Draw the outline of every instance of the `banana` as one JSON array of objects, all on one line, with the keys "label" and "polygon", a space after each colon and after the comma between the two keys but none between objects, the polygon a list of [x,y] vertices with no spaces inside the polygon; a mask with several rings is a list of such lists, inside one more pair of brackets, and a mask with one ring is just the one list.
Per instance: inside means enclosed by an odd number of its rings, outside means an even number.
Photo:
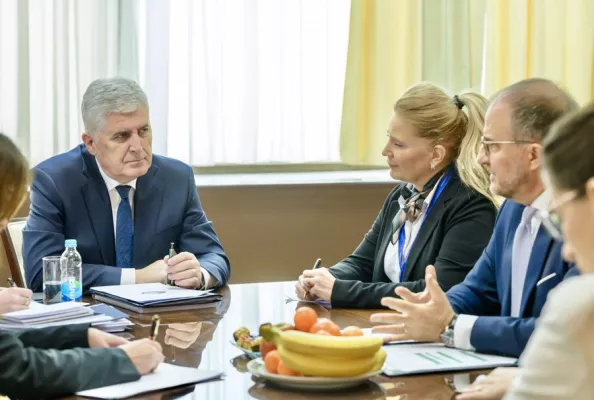
[{"label": "banana", "polygon": [[278,344],[293,352],[305,355],[312,355],[316,357],[326,357],[324,356],[351,358],[356,357],[371,357],[380,349],[383,343],[381,338],[360,336],[356,337],[327,336],[307,333],[295,330],[281,331],[278,338]]},{"label": "banana", "polygon": [[323,357],[299,353],[293,351],[281,345],[277,349],[281,361],[289,368],[307,376],[322,377],[348,377],[361,375],[372,371],[385,356],[384,350],[380,348],[374,355],[356,358],[350,357],[331,357],[327,356]]},{"label": "banana", "polygon": [[383,348],[380,348],[376,353],[374,357],[374,361],[375,361],[374,365],[371,370],[372,372],[378,371],[382,369],[386,359],[387,355],[387,354]]}]

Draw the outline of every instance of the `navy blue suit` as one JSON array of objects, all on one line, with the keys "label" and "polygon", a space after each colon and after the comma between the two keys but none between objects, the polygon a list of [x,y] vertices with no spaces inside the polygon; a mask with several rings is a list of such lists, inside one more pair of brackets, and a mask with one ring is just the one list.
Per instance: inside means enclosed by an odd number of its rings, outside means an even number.
[{"label": "navy blue suit", "polygon": [[[42,290],[42,256],[59,255],[64,251],[64,239],[76,239],[83,262],[83,288],[86,293],[90,287],[121,284],[121,269],[116,267],[116,258],[112,210],[106,185],[100,173],[95,159],[82,144],[72,150],[46,160],[34,168],[34,179],[31,188],[31,202],[30,213],[23,234],[23,252],[26,280],[32,290],[38,292]],[[195,254],[201,265],[223,286],[230,277],[230,265],[212,225],[203,211],[197,192],[191,167],[179,161],[153,154],[152,165],[144,176],[138,178],[134,198],[134,237],[132,267],[143,268],[167,255],[171,242],[175,242],[176,252],[186,251]]]},{"label": "navy blue suit", "polygon": [[[493,235],[488,245],[475,265],[463,282],[453,287],[447,292],[447,296],[456,314],[466,314],[479,316],[472,328],[470,342],[477,351],[503,354],[518,357],[523,351],[534,329],[536,319],[540,314],[550,290],[567,277],[579,274],[577,269],[563,260],[561,254],[562,243],[554,241],[541,226],[537,234],[531,254],[524,286],[519,318],[511,317],[511,282],[512,252],[515,232],[521,220],[524,206],[507,199],[499,211]],[[552,274],[556,275],[537,286],[538,281]]]}]

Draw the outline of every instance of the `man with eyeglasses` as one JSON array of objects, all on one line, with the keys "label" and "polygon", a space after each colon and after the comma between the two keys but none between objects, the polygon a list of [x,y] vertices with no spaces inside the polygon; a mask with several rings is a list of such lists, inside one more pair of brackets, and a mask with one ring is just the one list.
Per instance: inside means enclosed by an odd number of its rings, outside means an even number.
[{"label": "man with eyeglasses", "polygon": [[382,304],[400,313],[379,313],[372,315],[371,321],[388,325],[376,327],[373,331],[392,334],[394,340],[441,341],[447,346],[517,357],[523,352],[550,290],[564,279],[578,273],[574,267],[563,260],[561,254],[562,244],[545,231],[547,226],[553,226],[548,219],[542,223],[551,199],[540,176],[541,143],[553,122],[566,113],[578,108],[577,103],[566,93],[552,82],[544,79],[529,79],[521,81],[501,90],[492,98],[486,115],[482,149],[477,162],[489,169],[492,192],[506,198],[499,212],[492,238],[481,256],[464,281],[444,293],[437,283],[435,269],[430,265],[426,270],[427,289],[423,292],[415,294],[399,287],[395,292],[401,298],[383,298]]}]

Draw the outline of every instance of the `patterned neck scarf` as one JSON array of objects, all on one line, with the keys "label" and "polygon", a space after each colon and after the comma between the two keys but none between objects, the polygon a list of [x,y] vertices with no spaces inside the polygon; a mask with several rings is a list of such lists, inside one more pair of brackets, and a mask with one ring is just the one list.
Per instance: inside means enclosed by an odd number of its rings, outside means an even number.
[{"label": "patterned neck scarf", "polygon": [[392,243],[395,243],[395,238],[397,230],[407,221],[414,223],[422,213],[424,209],[425,200],[440,179],[449,168],[444,168],[430,179],[420,192],[412,185],[407,185],[402,189],[400,197],[399,196],[400,209],[393,221],[393,234]]}]

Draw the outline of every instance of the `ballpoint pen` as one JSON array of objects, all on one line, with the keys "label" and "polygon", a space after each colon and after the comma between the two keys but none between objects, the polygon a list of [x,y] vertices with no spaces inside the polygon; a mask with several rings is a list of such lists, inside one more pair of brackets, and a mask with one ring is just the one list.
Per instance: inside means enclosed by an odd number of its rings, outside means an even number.
[{"label": "ballpoint pen", "polygon": [[[322,260],[319,257],[314,264],[314,265],[312,269],[314,270],[319,268]],[[303,296],[304,300],[308,292],[307,289],[304,289]]]},{"label": "ballpoint pen", "polygon": [[160,322],[160,318],[159,315],[154,315],[152,319],[152,322],[150,334],[150,339],[154,341],[157,339],[158,331]]},{"label": "ballpoint pen", "polygon": [[[177,255],[176,251],[174,249],[174,242],[171,242],[171,247],[169,251],[169,259],[170,259]],[[169,274],[167,274],[167,285],[171,285],[174,286],[175,284],[175,282],[174,281],[169,279]]]}]

